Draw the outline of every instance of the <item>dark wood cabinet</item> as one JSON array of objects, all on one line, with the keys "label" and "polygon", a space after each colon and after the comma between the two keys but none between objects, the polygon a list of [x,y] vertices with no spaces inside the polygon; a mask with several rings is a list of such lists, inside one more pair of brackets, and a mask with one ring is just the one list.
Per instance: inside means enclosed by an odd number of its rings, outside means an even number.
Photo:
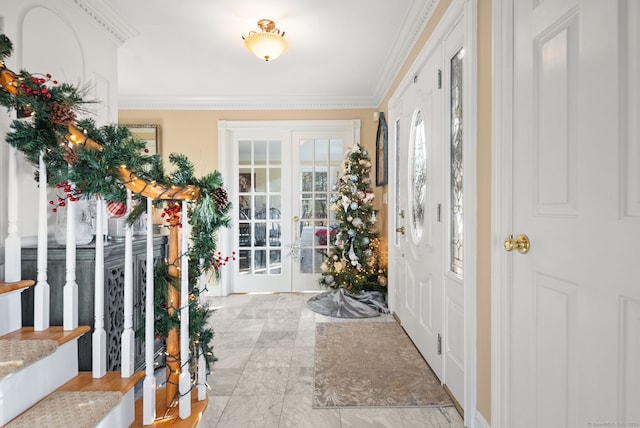
[{"label": "dark wood cabinet", "polygon": [[[125,246],[124,242],[111,241],[104,246],[104,269],[105,293],[104,298],[105,328],[107,335],[107,370],[120,370],[121,336],[124,326],[124,260]],[[76,254],[76,281],[78,285],[78,312],[79,324],[91,326],[92,330],[79,340],[79,370],[88,372],[92,367],[92,337],[94,322],[94,314],[95,242],[90,244],[78,246]],[[144,331],[146,276],[147,263],[146,256],[146,240],[142,237],[133,241],[133,328],[136,334],[135,345],[135,364],[136,370],[144,368]],[[50,325],[63,325],[63,288],[66,277],[66,247],[52,241],[48,250],[48,282],[50,286]],[[37,280],[37,247],[25,246],[22,250],[22,278]],[[33,287],[22,293],[22,303],[23,325],[32,327],[34,306]],[[154,237],[154,264],[167,257],[167,236]],[[155,344],[156,365],[162,362],[163,352],[162,342],[157,340]]]}]

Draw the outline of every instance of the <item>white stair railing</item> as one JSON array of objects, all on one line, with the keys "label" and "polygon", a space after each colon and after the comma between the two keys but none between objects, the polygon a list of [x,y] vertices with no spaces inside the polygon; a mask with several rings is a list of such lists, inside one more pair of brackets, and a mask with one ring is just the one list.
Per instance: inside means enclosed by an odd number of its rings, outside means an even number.
[{"label": "white stair railing", "polygon": [[187,201],[183,199],[182,204],[181,224],[182,222],[181,241],[181,253],[180,270],[181,274],[180,321],[180,358],[179,393],[180,397],[179,402],[179,414],[181,419],[185,419],[191,416],[191,376],[189,370],[189,290],[189,280],[188,273],[189,269],[188,260],[188,228]]},{"label": "white stair railing", "polygon": [[146,261],[146,281],[145,322],[145,378],[143,384],[143,425],[152,425],[155,419],[156,403],[156,382],[154,374],[154,316],[154,285],[153,252],[153,233],[152,210],[152,199],[147,196],[147,206]]},{"label": "white stair railing", "polygon": [[21,240],[18,234],[18,208],[19,204],[18,193],[17,162],[17,151],[12,145],[9,149],[8,164],[8,193],[7,208],[8,234],[5,240],[5,281],[10,282],[20,281],[21,277]]},{"label": "white stair railing", "polygon": [[67,216],[66,221],[66,282],[63,288],[63,330],[72,330],[78,327],[78,286],[76,282],[76,233],[75,226],[76,210],[75,203],[69,200],[66,204],[66,212]]},{"label": "white stair railing", "polygon": [[[125,246],[124,285],[124,328],[121,340],[121,377],[126,378],[133,376],[135,363],[134,358],[135,334],[133,330],[133,232],[133,227],[126,221]],[[131,191],[127,189],[126,213],[127,217],[131,212],[132,206]],[[153,267],[152,263],[147,262],[147,267]]]},{"label": "white stair railing", "polygon": [[94,331],[92,337],[92,376],[95,378],[101,378],[106,374],[107,366],[106,332],[104,326],[104,258],[103,211],[103,200],[100,195],[96,195],[96,224],[95,247],[95,266],[94,319]]},{"label": "white stair railing", "polygon": [[[201,347],[198,347],[197,380],[198,400],[203,402],[206,398],[206,359]],[[206,303],[205,288],[206,290],[206,277],[204,269],[204,260],[202,257],[199,261],[199,269],[200,273],[199,282],[199,303],[204,306]]]},{"label": "white stair railing", "polygon": [[34,331],[42,331],[48,329],[50,325],[50,287],[48,283],[48,236],[47,217],[49,206],[47,192],[47,169],[44,160],[44,152],[41,151],[39,158],[39,172],[38,217],[37,259],[37,283],[34,289]]}]

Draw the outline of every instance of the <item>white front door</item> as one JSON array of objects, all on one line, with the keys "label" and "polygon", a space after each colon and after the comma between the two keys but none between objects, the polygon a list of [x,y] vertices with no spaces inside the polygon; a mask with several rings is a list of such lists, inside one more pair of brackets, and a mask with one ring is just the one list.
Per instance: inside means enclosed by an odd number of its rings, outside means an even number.
[{"label": "white front door", "polygon": [[[640,236],[640,87],[638,83],[640,74],[640,3],[636,1],[565,0],[555,1],[504,2],[504,29],[513,28],[513,115],[511,124],[508,104],[502,104],[501,129],[506,137],[497,140],[503,161],[493,167],[512,171],[498,183],[504,211],[496,213],[507,221],[495,224],[496,230],[515,235],[526,234],[531,242],[528,254],[495,249],[494,257],[503,261],[493,299],[497,299],[501,312],[494,312],[496,349],[495,369],[492,423],[500,427],[552,427],[637,426],[640,422],[640,256],[637,246]],[[494,84],[502,85],[511,78],[508,65],[500,70],[506,80]],[[495,236],[498,245],[506,237]],[[509,8],[513,6],[513,22],[510,17]]]},{"label": "white front door", "polygon": [[219,136],[221,165],[220,169],[227,184],[233,206],[231,229],[221,231],[222,246],[228,254],[236,253],[236,259],[223,267],[220,294],[235,292],[289,292],[321,289],[318,283],[323,256],[330,242],[327,238],[331,236],[332,214],[328,208],[333,185],[342,173],[342,162],[345,149],[359,139],[360,120],[351,121],[219,122]]},{"label": "white front door", "polygon": [[443,380],[443,363],[441,340],[443,331],[442,318],[443,303],[442,238],[443,229],[440,217],[443,184],[442,121],[443,108],[442,91],[438,86],[442,57],[442,50],[440,45],[432,51],[411,84],[399,96],[399,102],[390,109],[391,139],[394,143],[396,177],[394,181],[396,200],[393,213],[395,226],[391,252],[394,289],[399,291],[393,305],[403,327],[439,378]]}]

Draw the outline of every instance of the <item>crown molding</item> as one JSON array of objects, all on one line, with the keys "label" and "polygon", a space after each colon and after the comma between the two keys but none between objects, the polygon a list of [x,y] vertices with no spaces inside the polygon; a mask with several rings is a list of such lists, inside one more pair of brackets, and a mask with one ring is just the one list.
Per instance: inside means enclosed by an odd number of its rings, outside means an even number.
[{"label": "crown molding", "polygon": [[111,38],[115,40],[119,45],[138,34],[137,30],[131,26],[104,0],[73,0],[74,3],[99,26],[108,33]]},{"label": "crown molding", "polygon": [[387,58],[379,77],[378,82],[374,90],[373,98],[377,101],[376,106],[379,107],[388,92],[401,69],[407,60],[418,39],[424,30],[436,7],[440,0],[414,0],[411,4],[405,20],[395,40],[391,50],[392,55]]},{"label": "crown molding", "polygon": [[317,109],[321,110],[344,109],[372,109],[377,108],[376,100],[370,97],[346,97],[332,98],[312,97],[270,97],[262,99],[258,97],[179,97],[157,96],[119,96],[118,101],[118,109],[123,110],[310,110]]}]

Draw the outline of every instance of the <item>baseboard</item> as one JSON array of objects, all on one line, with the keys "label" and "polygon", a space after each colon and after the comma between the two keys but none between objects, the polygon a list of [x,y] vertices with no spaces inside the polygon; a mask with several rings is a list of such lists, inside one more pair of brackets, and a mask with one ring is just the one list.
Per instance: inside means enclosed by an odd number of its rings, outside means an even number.
[{"label": "baseboard", "polygon": [[477,428],[490,428],[490,425],[478,411],[476,411],[474,417],[474,426]]}]

